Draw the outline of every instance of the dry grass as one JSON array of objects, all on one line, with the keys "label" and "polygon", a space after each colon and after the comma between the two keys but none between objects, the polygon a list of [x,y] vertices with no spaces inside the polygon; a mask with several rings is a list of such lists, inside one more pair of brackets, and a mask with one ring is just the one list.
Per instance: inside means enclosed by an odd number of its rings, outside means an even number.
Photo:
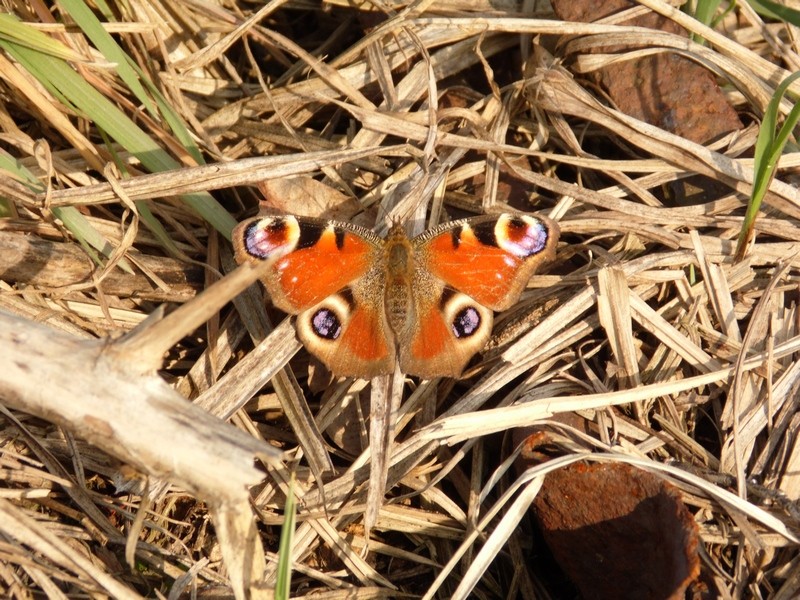
[{"label": "dry grass", "polygon": [[[793,183],[800,154],[787,147],[756,224],[757,234],[744,262],[732,260],[753,177],[754,125],[704,147],[617,112],[579,76],[621,57],[582,51],[630,42],[646,50],[675,49],[716,71],[739,115],[761,115],[776,87],[799,63],[795,27],[764,23],[745,3],[712,31],[657,0],[640,2],[709,40],[707,46],[625,25],[560,23],[543,6],[523,15],[506,4],[414,3],[382,19],[368,7],[180,2],[130,2],[108,30],[142,76],[123,80],[120,58],[87,37],[88,23],[74,4],[6,3],[52,51],[38,81],[36,65],[13,51],[12,22],[0,23],[0,189],[6,217],[0,220],[0,309],[27,321],[3,317],[0,351],[12,376],[3,384],[2,489],[0,502],[0,586],[8,597],[175,597],[188,590],[262,596],[275,583],[277,550],[290,471],[295,473],[299,523],[292,544],[293,596],[338,597],[543,597],[538,573],[515,568],[531,544],[526,528],[518,528],[544,472],[581,458],[628,462],[666,477],[684,491],[704,540],[704,570],[725,597],[791,598],[798,594],[798,404],[800,195]],[[346,215],[358,198],[359,221],[381,230],[391,218],[404,218],[416,232],[454,216],[514,209],[546,212],[563,227],[558,259],[510,312],[499,317],[496,341],[461,381],[406,382],[393,433],[385,501],[368,536],[364,526],[370,471],[368,401],[393,392],[386,382],[328,381],[317,371],[307,378],[306,358],[286,320],[272,328],[256,288],[236,296],[258,273],[219,277],[233,268],[227,237],[235,220],[254,214],[259,197],[254,184],[312,174],[343,194],[317,190],[315,198],[276,193],[286,211]],[[564,457],[516,477],[506,432],[573,410],[594,422],[595,438],[575,434]],[[99,93],[94,105],[78,106],[79,82],[41,83],[59,64]],[[683,203],[670,194],[698,173],[725,184]],[[561,35],[573,35],[571,74],[548,52]],[[125,338],[163,302],[184,310],[151,320]],[[268,474],[251,468],[258,455]]]}]

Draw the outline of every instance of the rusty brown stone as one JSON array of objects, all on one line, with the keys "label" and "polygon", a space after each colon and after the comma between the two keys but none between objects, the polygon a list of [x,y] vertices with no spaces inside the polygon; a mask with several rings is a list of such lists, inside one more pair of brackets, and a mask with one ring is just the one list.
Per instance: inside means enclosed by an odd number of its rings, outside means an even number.
[{"label": "rusty brown stone", "polygon": [[[727,101],[711,72],[685,57],[667,51],[662,54],[640,58],[600,69],[589,77],[606,90],[611,100],[620,111],[697,143],[706,143],[743,127],[737,113]],[[606,1],[586,0],[575,2],[568,0],[554,0],[552,4],[557,17],[567,21],[591,22],[631,7],[631,3],[621,0]],[[671,20],[653,12],[621,23],[625,25],[644,27],[686,36],[686,32]],[[624,46],[602,48],[602,52],[623,52]]]},{"label": "rusty brown stone", "polygon": [[624,464],[612,463],[578,463],[548,474],[533,507],[546,542],[557,562],[585,599],[606,600],[614,599],[661,600],[683,598],[687,588],[699,575],[698,542],[697,527],[674,486],[647,472]]}]

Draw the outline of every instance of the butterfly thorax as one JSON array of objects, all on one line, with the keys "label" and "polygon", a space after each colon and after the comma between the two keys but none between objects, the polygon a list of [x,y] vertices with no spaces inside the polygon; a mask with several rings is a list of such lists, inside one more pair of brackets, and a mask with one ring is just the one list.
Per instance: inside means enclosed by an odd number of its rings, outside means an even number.
[{"label": "butterfly thorax", "polygon": [[402,225],[397,224],[392,227],[388,234],[384,248],[384,256],[386,269],[385,290],[385,296],[384,300],[386,313],[389,324],[393,331],[398,334],[404,330],[412,312],[411,306],[412,298],[411,286],[415,269],[413,248]]}]

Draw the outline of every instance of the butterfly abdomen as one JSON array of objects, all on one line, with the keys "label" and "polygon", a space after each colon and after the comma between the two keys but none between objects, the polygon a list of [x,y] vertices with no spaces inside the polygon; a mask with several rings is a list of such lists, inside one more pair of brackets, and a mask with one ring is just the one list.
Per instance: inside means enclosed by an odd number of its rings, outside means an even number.
[{"label": "butterfly abdomen", "polygon": [[396,225],[391,229],[386,241],[384,249],[385,271],[386,275],[384,297],[384,303],[387,320],[391,328],[395,334],[400,334],[406,327],[412,314],[412,291],[411,287],[414,273],[414,262],[413,249],[402,226]]}]

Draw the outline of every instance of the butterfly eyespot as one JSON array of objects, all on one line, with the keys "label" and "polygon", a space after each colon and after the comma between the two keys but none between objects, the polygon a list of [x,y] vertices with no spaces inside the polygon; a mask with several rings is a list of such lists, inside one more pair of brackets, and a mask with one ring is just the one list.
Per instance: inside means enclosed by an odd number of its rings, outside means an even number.
[{"label": "butterfly eyespot", "polygon": [[504,219],[499,219],[494,229],[496,245],[516,257],[527,258],[542,252],[546,246],[550,233],[547,227],[542,221],[528,217],[508,216]]},{"label": "butterfly eyespot", "polygon": [[318,337],[329,340],[335,340],[341,335],[342,329],[342,323],[336,313],[327,308],[323,308],[314,313],[311,319],[311,329]]},{"label": "butterfly eyespot", "polygon": [[480,329],[481,321],[481,316],[477,309],[471,306],[468,306],[461,309],[455,316],[452,323],[452,329],[455,337],[459,339],[469,337],[476,333]]},{"label": "butterfly eyespot", "polygon": [[297,221],[292,217],[267,217],[269,218],[254,219],[243,231],[242,244],[242,251],[252,258],[266,260],[289,253],[294,247],[294,241],[298,238],[300,230]]}]

